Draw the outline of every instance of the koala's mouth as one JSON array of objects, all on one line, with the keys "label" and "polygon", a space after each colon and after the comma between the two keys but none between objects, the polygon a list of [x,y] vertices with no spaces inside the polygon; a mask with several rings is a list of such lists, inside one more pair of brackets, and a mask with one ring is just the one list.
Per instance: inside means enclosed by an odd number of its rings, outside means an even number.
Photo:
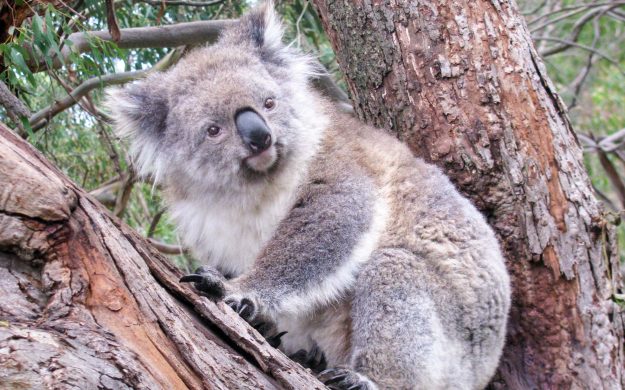
[{"label": "koala's mouth", "polygon": [[251,155],[247,157],[243,160],[243,164],[248,168],[258,173],[266,173],[270,171],[277,163],[279,159],[280,155],[278,146],[274,144],[267,149],[260,153]]}]

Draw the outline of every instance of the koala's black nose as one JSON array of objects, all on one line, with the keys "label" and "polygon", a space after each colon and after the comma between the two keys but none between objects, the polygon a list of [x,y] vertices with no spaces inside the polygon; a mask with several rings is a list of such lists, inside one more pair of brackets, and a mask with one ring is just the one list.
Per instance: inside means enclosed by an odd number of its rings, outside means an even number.
[{"label": "koala's black nose", "polygon": [[253,153],[257,154],[262,152],[270,147],[272,142],[270,131],[262,117],[254,111],[250,109],[238,112],[235,117],[236,126],[239,133],[244,142]]}]

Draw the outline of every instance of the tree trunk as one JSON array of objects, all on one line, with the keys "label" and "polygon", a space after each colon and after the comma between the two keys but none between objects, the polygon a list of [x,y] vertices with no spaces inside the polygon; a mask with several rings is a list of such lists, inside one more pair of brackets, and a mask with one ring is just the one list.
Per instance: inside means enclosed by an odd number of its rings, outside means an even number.
[{"label": "tree trunk", "polygon": [[310,373],[267,344],[259,334],[222,303],[216,304],[198,295],[189,287],[178,283],[179,273],[141,237],[122,223],[50,164],[35,150],[0,124],[0,295],[0,388],[153,389],[223,389],[324,388]]},{"label": "tree trunk", "polygon": [[506,254],[514,290],[507,344],[495,383],[510,389],[557,388],[619,389],[624,385],[623,309],[613,302],[613,295],[622,289],[613,227],[607,223],[596,200],[583,164],[581,151],[566,114],[566,109],[556,93],[535,50],[528,30],[513,1],[503,0],[456,2],[432,0],[382,2],[365,0],[351,1],[314,0],[346,77],[356,111],[365,121],[393,132],[410,146],[415,154],[442,167],[461,190],[481,209],[497,232]]}]

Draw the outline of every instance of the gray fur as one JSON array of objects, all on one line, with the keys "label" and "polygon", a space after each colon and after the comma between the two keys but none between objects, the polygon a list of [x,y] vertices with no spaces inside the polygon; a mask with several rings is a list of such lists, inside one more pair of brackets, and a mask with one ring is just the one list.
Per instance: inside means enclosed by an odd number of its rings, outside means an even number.
[{"label": "gray fur", "polygon": [[[206,285],[224,285],[226,301],[245,309],[246,319],[262,315],[275,321],[279,329],[288,331],[280,347],[288,354],[318,346],[332,369],[321,374],[322,380],[333,380],[337,387],[411,389],[484,388],[495,371],[503,347],[510,296],[509,280],[497,241],[488,224],[470,202],[461,196],[440,170],[412,156],[408,149],[392,137],[335,111],[327,101],[312,90],[308,77],[316,70],[307,58],[281,44],[281,28],[269,4],[248,14],[239,25],[227,31],[216,45],[192,52],[172,69],[111,93],[109,100],[120,134],[129,138],[135,164],[143,175],[150,175],[165,187],[172,214],[188,247],[206,264],[235,277],[229,281],[216,280]],[[253,159],[237,133],[233,115],[242,108],[251,108],[261,115],[271,130],[274,143],[268,153]],[[224,129],[218,137],[209,137],[205,129],[214,124]],[[265,110],[262,103],[270,96],[278,103],[273,110]]]}]

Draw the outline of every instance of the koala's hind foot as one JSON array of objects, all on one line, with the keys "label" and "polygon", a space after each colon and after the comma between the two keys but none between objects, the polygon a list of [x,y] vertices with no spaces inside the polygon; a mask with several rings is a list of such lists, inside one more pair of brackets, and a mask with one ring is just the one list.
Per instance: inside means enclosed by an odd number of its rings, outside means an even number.
[{"label": "koala's hind foot", "polygon": [[180,282],[193,282],[196,289],[203,295],[215,300],[223,300],[229,306],[261,334],[272,347],[277,348],[281,343],[281,338],[288,332],[279,332],[274,322],[260,314],[257,306],[252,299],[233,294],[229,287],[229,283],[223,275],[216,270],[205,267],[200,267],[192,274],[184,276],[180,279]]},{"label": "koala's hind foot", "polygon": [[378,388],[374,383],[365,376],[349,368],[343,367],[336,367],[325,370],[318,375],[318,379],[330,389],[335,390],[377,390]]},{"label": "koala's hind foot", "polygon": [[317,344],[313,344],[315,345],[308,351],[301,349],[288,357],[306,368],[310,368],[314,373],[319,373],[327,368],[327,363],[325,355],[318,346]]}]

